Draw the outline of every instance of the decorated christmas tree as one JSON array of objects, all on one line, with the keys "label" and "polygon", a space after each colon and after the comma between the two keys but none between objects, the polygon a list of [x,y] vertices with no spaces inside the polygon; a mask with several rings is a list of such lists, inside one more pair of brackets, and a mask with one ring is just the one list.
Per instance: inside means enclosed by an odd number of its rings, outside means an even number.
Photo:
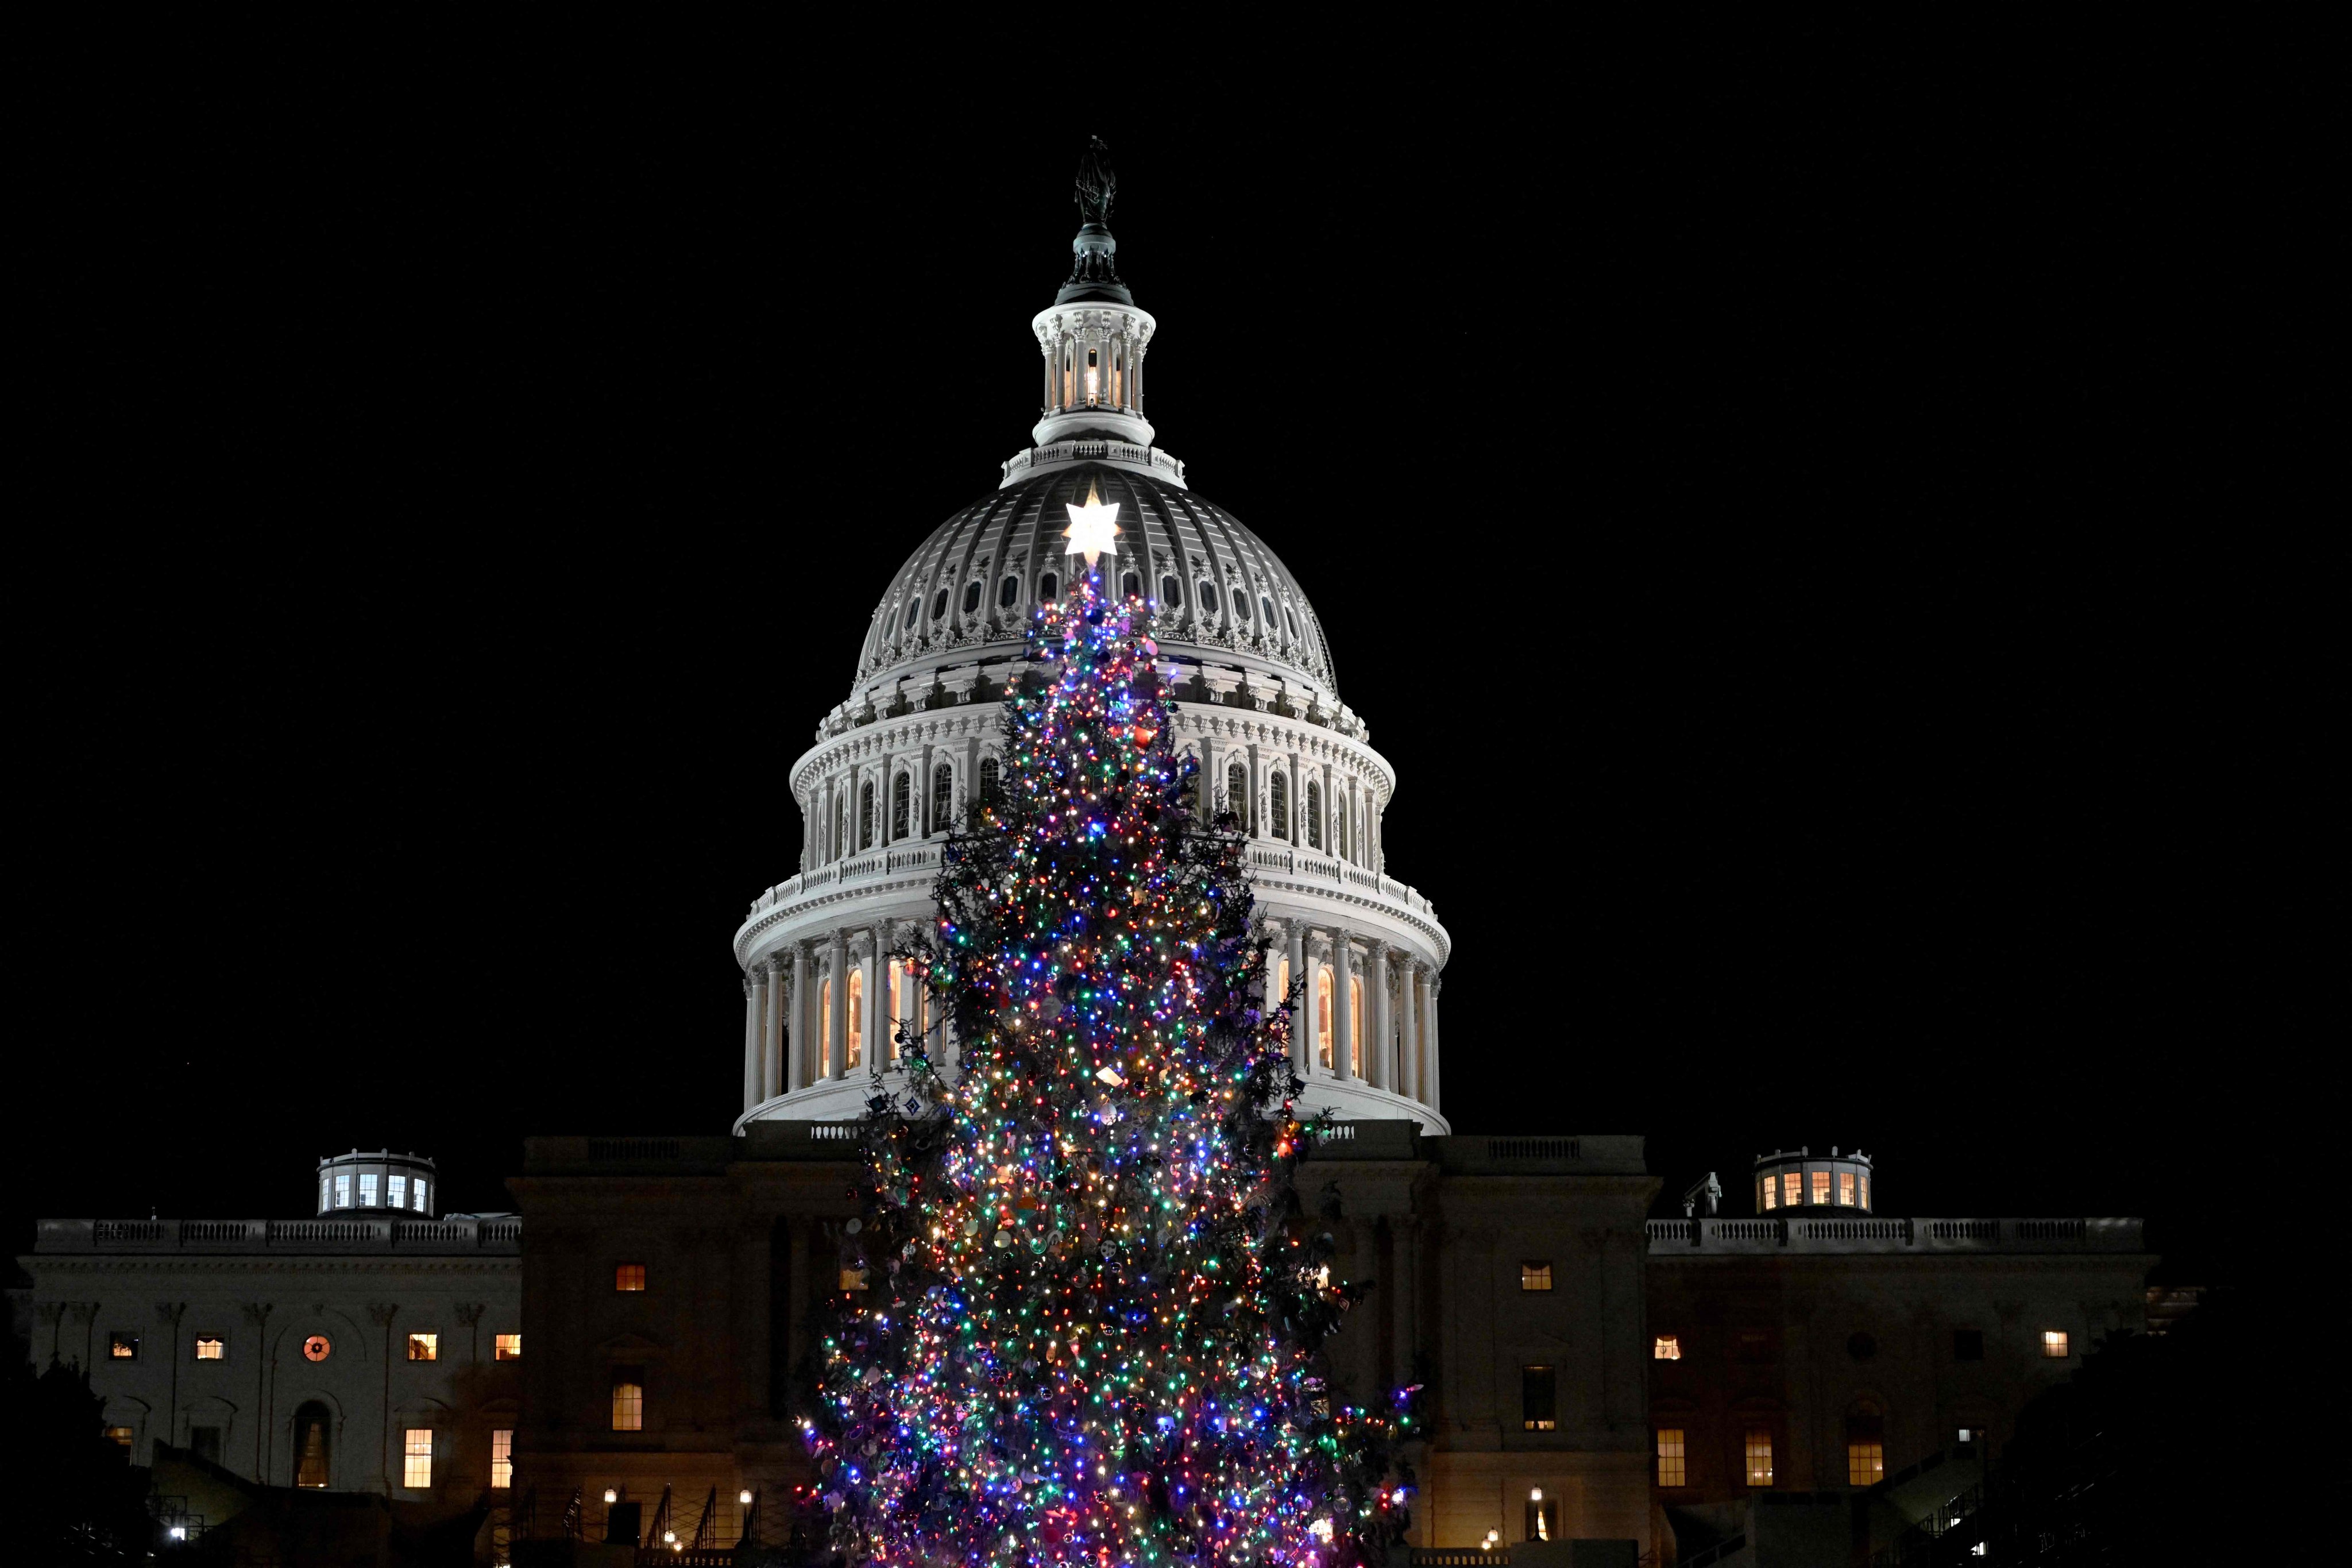
[{"label": "decorated christmas tree", "polygon": [[867,1190],[849,1242],[869,1286],[823,1348],[823,1419],[809,1429],[839,1548],[854,1562],[895,1564],[1341,1564],[1378,1559],[1404,1529],[1404,1487],[1389,1472],[1391,1447],[1413,1426],[1401,1394],[1353,1408],[1339,1400],[1319,1349],[1360,1291],[1331,1274],[1331,1237],[1298,1201],[1295,1169],[1313,1129],[1294,1118],[1286,999],[1268,999],[1239,836],[1230,815],[1204,812],[1192,763],[1173,750],[1143,603],[1108,603],[1095,563],[1116,531],[1116,510],[1093,497],[1071,511],[1071,548],[1087,565],[1029,632],[1026,669],[1005,696],[1005,766],[998,799],[949,843],[926,973],[954,1022],[955,1062],[933,1062],[908,1037],[910,1089],[865,1122]]}]

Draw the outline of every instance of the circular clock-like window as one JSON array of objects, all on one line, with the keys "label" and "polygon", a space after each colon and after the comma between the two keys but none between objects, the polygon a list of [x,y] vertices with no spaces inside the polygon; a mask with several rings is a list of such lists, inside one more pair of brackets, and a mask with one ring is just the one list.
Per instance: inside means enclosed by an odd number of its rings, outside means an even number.
[{"label": "circular clock-like window", "polygon": [[305,1339],[302,1344],[302,1353],[307,1360],[315,1363],[321,1362],[328,1358],[331,1351],[331,1342],[325,1335],[313,1335]]},{"label": "circular clock-like window", "polygon": [[1850,1337],[1847,1345],[1850,1355],[1857,1361],[1868,1361],[1874,1356],[1877,1347],[1874,1337],[1866,1331],[1857,1331]]}]

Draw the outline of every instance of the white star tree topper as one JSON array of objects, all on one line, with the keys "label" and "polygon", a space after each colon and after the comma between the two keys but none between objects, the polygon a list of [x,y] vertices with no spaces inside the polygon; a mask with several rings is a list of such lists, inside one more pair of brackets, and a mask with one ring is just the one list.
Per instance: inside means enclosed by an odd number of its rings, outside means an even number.
[{"label": "white star tree topper", "polygon": [[1071,522],[1065,531],[1069,542],[1065,553],[1083,554],[1088,566],[1093,567],[1098,555],[1113,550],[1113,541],[1119,531],[1115,520],[1120,504],[1101,502],[1097,485],[1090,484],[1088,497],[1084,506],[1065,503]]}]

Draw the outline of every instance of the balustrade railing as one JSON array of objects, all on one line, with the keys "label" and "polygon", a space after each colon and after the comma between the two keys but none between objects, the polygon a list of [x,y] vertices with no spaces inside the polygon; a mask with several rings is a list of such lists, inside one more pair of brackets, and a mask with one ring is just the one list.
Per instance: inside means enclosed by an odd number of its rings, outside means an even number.
[{"label": "balustrade railing", "polygon": [[37,1229],[37,1252],[118,1252],[416,1251],[442,1253],[484,1250],[512,1253],[520,1244],[520,1218],[449,1217],[438,1220],[406,1219],[385,1215],[294,1219],[119,1220],[40,1220]]},{"label": "balustrade railing", "polygon": [[2142,1247],[2142,1228],[2139,1220],[2067,1218],[1994,1219],[1969,1218],[1920,1219],[1895,1216],[1774,1216],[1649,1220],[1647,1234],[1653,1251],[1678,1247],[1748,1252],[1764,1249],[1828,1252],[1943,1251],[2035,1252],[2066,1251],[2131,1252]]}]

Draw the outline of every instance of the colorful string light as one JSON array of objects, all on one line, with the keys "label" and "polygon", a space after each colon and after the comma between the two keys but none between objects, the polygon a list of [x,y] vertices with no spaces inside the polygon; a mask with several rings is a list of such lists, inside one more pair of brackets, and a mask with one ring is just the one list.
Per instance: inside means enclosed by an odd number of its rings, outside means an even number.
[{"label": "colorful string light", "polygon": [[889,1565],[1350,1564],[1402,1536],[1408,1489],[1391,1474],[1391,1450],[1415,1428],[1407,1390],[1380,1412],[1338,1402],[1320,1348],[1360,1291],[1331,1278],[1332,1237],[1305,1223],[1293,1178],[1310,1128],[1293,1116],[1287,1005],[1267,1006],[1241,839],[1231,816],[1202,822],[1194,763],[1174,752],[1143,601],[1108,604],[1091,564],[1030,629],[1027,670],[1007,689],[1003,794],[947,846],[935,941],[917,958],[952,1016],[960,1052],[951,1075],[903,1037],[910,1089],[900,1101],[877,1099],[861,1128],[866,1166],[846,1262],[867,1272],[821,1352],[822,1419],[807,1426],[839,1548],[855,1562]]}]

